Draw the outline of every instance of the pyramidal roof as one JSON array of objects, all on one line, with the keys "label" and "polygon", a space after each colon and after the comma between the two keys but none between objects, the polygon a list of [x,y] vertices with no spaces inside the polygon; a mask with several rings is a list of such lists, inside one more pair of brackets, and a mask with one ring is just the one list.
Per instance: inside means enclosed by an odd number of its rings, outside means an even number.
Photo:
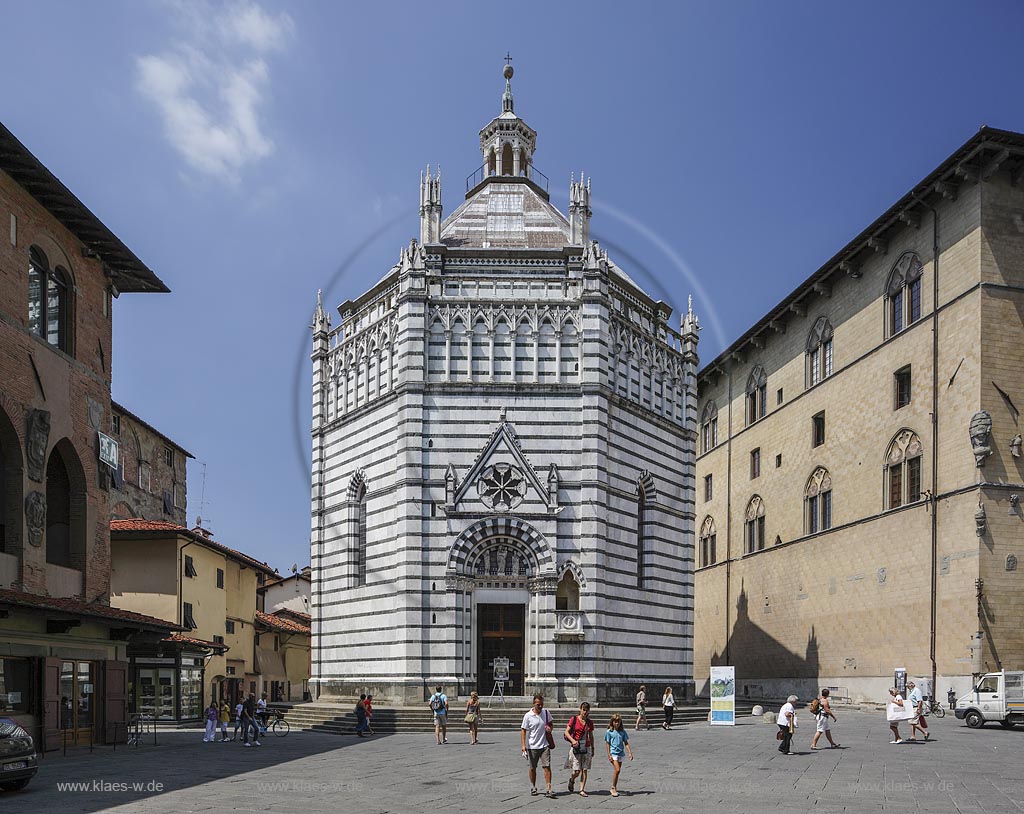
[{"label": "pyramidal roof", "polygon": [[570,231],[568,219],[531,185],[510,176],[506,181],[494,177],[477,190],[444,221],[441,228],[441,243],[451,247],[492,248],[543,248],[559,249],[570,244]]}]

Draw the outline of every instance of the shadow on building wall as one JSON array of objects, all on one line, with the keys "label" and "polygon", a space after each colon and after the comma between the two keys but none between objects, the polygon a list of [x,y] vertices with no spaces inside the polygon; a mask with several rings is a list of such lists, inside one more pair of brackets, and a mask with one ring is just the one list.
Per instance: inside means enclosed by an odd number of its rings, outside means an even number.
[{"label": "shadow on building wall", "polygon": [[[759,679],[794,679],[794,692],[798,684],[817,683],[819,671],[819,647],[813,624],[802,655],[795,648],[796,642],[787,643],[777,640],[750,619],[748,596],[742,584],[736,605],[736,617],[725,651],[712,653],[710,662],[712,666],[733,665],[736,671],[737,697],[764,698],[765,688],[758,684]],[[699,695],[708,697],[710,678],[695,676]]]}]

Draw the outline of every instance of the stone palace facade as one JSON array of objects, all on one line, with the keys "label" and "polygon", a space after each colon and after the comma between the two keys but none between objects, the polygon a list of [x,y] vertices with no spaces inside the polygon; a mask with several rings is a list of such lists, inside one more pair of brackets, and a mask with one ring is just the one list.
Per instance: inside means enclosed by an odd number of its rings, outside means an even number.
[{"label": "stone palace facade", "polygon": [[484,165],[467,182],[465,201],[442,221],[441,177],[428,171],[421,181],[420,238],[401,250],[399,262],[371,289],[339,306],[340,323],[335,329],[319,301],[313,324],[312,531],[313,681],[316,695],[346,697],[365,691],[391,703],[421,703],[435,683],[445,683],[450,695],[493,692],[495,659],[509,659],[508,696],[542,693],[553,700],[632,698],[638,683],[675,686],[679,697],[693,694],[694,488],[698,322],[690,310],[673,330],[670,307],[647,296],[590,236],[590,185],[581,178],[570,183],[568,218],[550,202],[546,178],[532,165],[537,135],[514,111],[508,66],[501,113],[479,133]]}]

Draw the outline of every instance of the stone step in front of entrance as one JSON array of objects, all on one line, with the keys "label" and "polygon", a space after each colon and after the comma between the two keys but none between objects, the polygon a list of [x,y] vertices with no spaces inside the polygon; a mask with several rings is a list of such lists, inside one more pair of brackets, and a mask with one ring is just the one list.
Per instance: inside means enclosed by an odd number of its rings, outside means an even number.
[{"label": "stone step in front of entrance", "polygon": [[[354,705],[333,703],[312,702],[291,706],[286,712],[286,718],[294,729],[346,735],[353,734],[355,726]],[[374,709],[372,720],[374,731],[383,734],[433,731],[433,717],[425,703],[423,707],[379,707]],[[518,729],[523,715],[529,706],[528,702],[504,707],[483,707],[480,731],[506,731]],[[591,713],[597,727],[604,728],[613,712],[621,715],[628,729],[632,729],[636,721],[635,707],[594,707]],[[709,711],[707,705],[676,706],[673,725],[707,721]],[[556,728],[561,729],[576,711],[574,707],[550,709]],[[455,730],[466,729],[462,711],[453,709],[449,717],[449,728]],[[660,726],[664,720],[664,712],[659,708],[648,710],[648,723],[652,728]],[[737,704],[737,717],[751,714],[751,703]]]}]

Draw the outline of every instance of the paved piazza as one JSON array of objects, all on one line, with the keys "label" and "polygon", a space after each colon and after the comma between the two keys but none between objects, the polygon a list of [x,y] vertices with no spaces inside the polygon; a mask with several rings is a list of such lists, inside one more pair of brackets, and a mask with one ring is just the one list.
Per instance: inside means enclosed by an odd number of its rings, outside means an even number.
[{"label": "paved piazza", "polygon": [[[674,730],[630,733],[636,759],[622,770],[619,799],[608,795],[610,768],[605,759],[597,760],[586,799],[566,793],[567,771],[555,771],[557,799],[531,798],[516,732],[483,733],[480,745],[472,748],[462,727],[455,729],[448,745],[436,747],[431,734],[380,736],[368,740],[299,732],[282,739],[267,738],[261,748],[244,749],[236,744],[203,744],[199,733],[175,732],[161,735],[161,745],[48,758],[33,783],[22,793],[0,793],[0,811],[12,814],[46,812],[273,812],[282,814],[469,811],[492,812],[558,810],[730,812],[1016,812],[1024,809],[1021,757],[1024,731],[1006,731],[996,726],[972,731],[950,716],[931,723],[935,738],[927,744],[889,745],[888,730],[881,712],[840,711],[835,734],[843,749],[810,752],[811,727],[802,727],[793,745],[799,752],[786,758],[775,750],[774,727],[748,717],[734,728],[687,725]],[[126,790],[60,790],[63,783],[127,784]],[[566,711],[558,710],[555,722],[567,720]],[[559,767],[564,758],[559,735]]]}]

